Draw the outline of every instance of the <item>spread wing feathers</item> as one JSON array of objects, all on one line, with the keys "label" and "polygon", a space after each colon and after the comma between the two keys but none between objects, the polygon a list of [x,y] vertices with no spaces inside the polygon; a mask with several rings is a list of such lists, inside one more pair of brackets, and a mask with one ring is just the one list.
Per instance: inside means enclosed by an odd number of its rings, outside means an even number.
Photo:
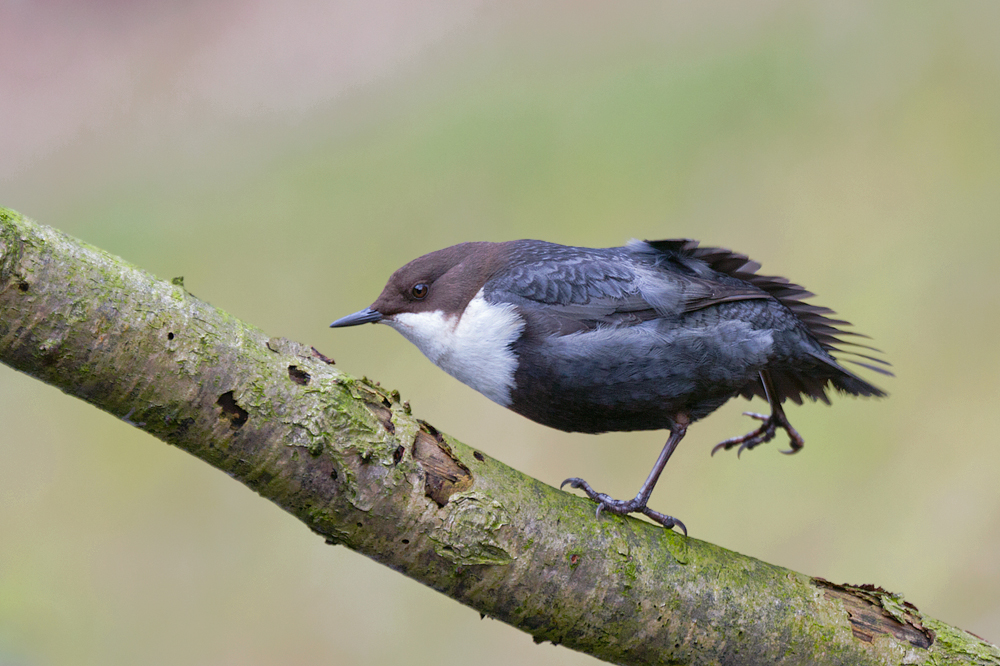
[{"label": "spread wing feathers", "polygon": [[[802,302],[815,294],[783,277],[756,274],[761,265],[745,256],[723,248],[699,247],[698,240],[678,239],[645,242],[654,249],[683,258],[688,257],[705,263],[713,270],[752,285],[772,296],[784,305],[803,323],[810,334],[827,354],[813,354],[818,366],[826,371],[771,371],[771,379],[779,400],[787,398],[800,405],[803,395],[829,403],[825,390],[828,380],[836,389],[850,394],[866,396],[884,396],[884,392],[843,367],[828,355],[835,353],[857,356],[865,361],[847,358],[843,360],[888,376],[894,376],[886,367],[891,365],[881,358],[841,347],[845,345],[882,353],[877,349],[865,344],[843,339],[843,335],[868,339],[864,334],[840,328],[852,325],[845,320],[828,317],[835,312],[829,308]],[[744,397],[765,396],[763,385],[758,381],[747,386],[741,393]]]}]

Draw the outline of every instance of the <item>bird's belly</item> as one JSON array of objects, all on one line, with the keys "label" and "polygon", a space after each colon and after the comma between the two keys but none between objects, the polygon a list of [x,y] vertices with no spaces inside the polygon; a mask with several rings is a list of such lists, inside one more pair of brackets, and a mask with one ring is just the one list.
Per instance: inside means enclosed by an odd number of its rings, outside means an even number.
[{"label": "bird's belly", "polygon": [[676,328],[665,330],[654,323],[623,329],[608,329],[551,338],[542,346],[521,346],[510,409],[545,425],[567,431],[598,432],[671,428],[680,414],[693,421],[710,414],[754,379],[766,364],[773,344],[770,331],[754,330],[745,322],[733,321],[708,331],[698,328]]}]

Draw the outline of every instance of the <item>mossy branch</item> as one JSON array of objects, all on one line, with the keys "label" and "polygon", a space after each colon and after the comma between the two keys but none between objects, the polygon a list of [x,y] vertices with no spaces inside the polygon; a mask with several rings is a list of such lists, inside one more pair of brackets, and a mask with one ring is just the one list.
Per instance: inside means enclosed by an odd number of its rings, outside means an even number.
[{"label": "mossy branch", "polygon": [[180,283],[163,282],[118,258],[0,208],[0,361],[84,400],[213,465],[291,513],[326,540],[353,549],[486,614],[546,640],[621,664],[1000,664],[1000,650],[978,638],[930,618],[881,588],[841,586],[768,564],[630,517],[595,516],[593,503],[534,480],[441,433],[411,415],[397,393],[344,374],[318,351],[261,332],[189,294]]}]

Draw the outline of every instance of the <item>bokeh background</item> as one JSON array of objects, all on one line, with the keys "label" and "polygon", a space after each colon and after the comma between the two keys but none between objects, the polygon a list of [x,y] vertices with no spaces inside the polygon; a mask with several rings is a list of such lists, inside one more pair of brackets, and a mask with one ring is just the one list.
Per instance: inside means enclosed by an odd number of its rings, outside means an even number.
[{"label": "bokeh background", "polygon": [[[386,326],[329,331],[329,321],[370,304],[392,270],[422,253],[461,241],[532,238],[604,247],[635,238],[691,237],[748,253],[768,272],[791,276],[871,336],[894,364],[897,379],[873,378],[891,392],[890,399],[792,407],[789,416],[808,441],[801,455],[783,457],[774,443],[743,456],[708,456],[713,443],[751,428],[737,400],[691,430],[654,494],[652,506],[684,518],[694,537],[837,582],[874,583],[904,594],[924,612],[1000,641],[1000,464],[998,391],[1000,303],[1000,4],[993,2],[521,2],[371,0],[364,2],[0,2],[0,202],[168,278],[183,275],[190,291],[268,332],[317,346],[346,370],[400,389],[419,417],[550,484],[580,475],[619,497],[634,493],[662,445],[663,433],[584,435],[554,432],[507,412],[443,374]],[[51,387],[0,366],[0,664],[584,664],[594,659],[532,639],[342,548],[331,547],[266,501],[208,466]]]}]

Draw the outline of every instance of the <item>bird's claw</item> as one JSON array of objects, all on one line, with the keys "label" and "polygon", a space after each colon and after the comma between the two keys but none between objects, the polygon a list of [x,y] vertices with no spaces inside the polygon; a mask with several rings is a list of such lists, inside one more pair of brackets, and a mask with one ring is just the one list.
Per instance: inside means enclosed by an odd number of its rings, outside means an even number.
[{"label": "bird's claw", "polygon": [[687,537],[687,529],[683,522],[671,516],[654,511],[648,508],[645,503],[637,497],[631,500],[617,500],[604,493],[598,493],[584,479],[574,477],[564,480],[560,485],[560,489],[567,485],[573,488],[581,489],[591,500],[597,503],[596,516],[599,519],[604,511],[617,515],[625,515],[629,513],[641,513],[668,529],[678,527]]},{"label": "bird's claw", "polygon": [[686,527],[682,521],[676,518],[652,510],[644,506],[641,512],[654,521],[669,529],[676,527],[680,528],[680,529],[686,538],[688,535]]},{"label": "bird's claw", "polygon": [[563,481],[560,485],[560,490],[568,484],[573,488],[579,488],[584,485],[588,485],[587,482],[580,478],[572,477]]},{"label": "bird's claw", "polygon": [[762,421],[762,425],[758,428],[745,435],[728,439],[716,445],[712,450],[711,455],[715,455],[721,449],[728,450],[739,445],[737,455],[739,458],[744,450],[754,448],[769,441],[774,438],[779,427],[785,430],[789,436],[791,449],[780,451],[786,454],[797,453],[804,445],[804,440],[789,422],[782,411],[776,411],[768,416],[752,412],[743,412],[747,416]]}]

